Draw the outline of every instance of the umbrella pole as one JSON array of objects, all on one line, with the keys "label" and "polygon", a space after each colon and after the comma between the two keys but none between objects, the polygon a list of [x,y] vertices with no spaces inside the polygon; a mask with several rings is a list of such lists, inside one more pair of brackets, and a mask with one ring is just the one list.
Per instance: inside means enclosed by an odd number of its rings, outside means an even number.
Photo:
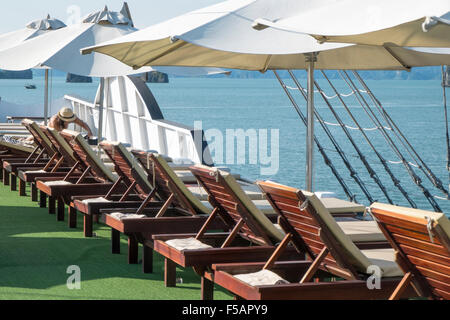
[{"label": "umbrella pole", "polygon": [[48,104],[49,88],[48,83],[49,85],[49,73],[48,69],[45,69],[45,84],[44,103],[44,124],[47,125],[48,115]]},{"label": "umbrella pole", "polygon": [[100,88],[99,107],[99,121],[97,133],[98,138],[98,142],[100,142],[102,138],[103,122],[103,109],[104,99],[105,83],[105,79],[106,78],[102,77],[100,79]]},{"label": "umbrella pole", "polygon": [[305,59],[307,67],[307,71],[308,75],[307,80],[308,80],[307,87],[307,125],[306,148],[306,190],[312,192],[314,188],[313,184],[314,172],[314,154],[313,156],[314,148],[314,71],[315,63],[317,60],[317,54],[315,53],[305,54]]}]

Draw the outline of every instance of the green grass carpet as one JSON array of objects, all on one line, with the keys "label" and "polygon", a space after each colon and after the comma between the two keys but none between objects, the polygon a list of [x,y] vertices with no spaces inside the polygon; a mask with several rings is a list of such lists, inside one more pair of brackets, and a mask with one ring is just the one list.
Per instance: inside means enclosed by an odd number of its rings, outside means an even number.
[{"label": "green grass carpet", "polygon": [[[96,238],[83,238],[81,215],[78,215],[78,225],[76,229],[69,229],[67,225],[67,215],[65,222],[56,222],[56,215],[48,215],[48,208],[39,208],[37,202],[32,202],[29,196],[19,197],[17,192],[12,192],[0,182],[0,299],[109,299],[120,300],[129,299],[172,300],[181,299],[198,300],[200,296],[200,278],[190,269],[177,269],[177,276],[184,280],[174,288],[165,288],[163,280],[163,258],[158,254],[154,253],[154,274],[142,274],[141,265],[127,265],[127,253],[126,238],[122,239],[120,255],[110,254],[110,228],[100,224],[95,225]],[[81,290],[69,290],[66,284],[68,277],[67,268],[72,265],[78,265],[81,270]],[[232,297],[220,288],[216,287],[214,294],[215,299],[229,299]]]}]

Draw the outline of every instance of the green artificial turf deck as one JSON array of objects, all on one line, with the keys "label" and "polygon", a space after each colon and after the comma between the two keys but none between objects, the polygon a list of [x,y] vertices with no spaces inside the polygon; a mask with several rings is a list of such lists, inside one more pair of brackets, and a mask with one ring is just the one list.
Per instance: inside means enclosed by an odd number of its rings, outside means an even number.
[{"label": "green artificial turf deck", "polygon": [[[118,300],[129,299],[172,300],[181,299],[198,300],[200,296],[200,278],[190,269],[177,269],[177,277],[182,278],[183,283],[174,288],[165,288],[163,280],[163,258],[158,254],[154,253],[154,271],[151,275],[142,273],[140,265],[127,265],[127,245],[126,238],[122,238],[120,255],[111,255],[110,242],[110,228],[100,224],[95,225],[95,237],[85,239],[83,235],[81,215],[78,215],[78,225],[76,229],[69,229],[67,225],[67,213],[65,222],[56,222],[56,215],[48,215],[48,208],[39,208],[37,203],[30,200],[28,187],[26,197],[19,197],[18,192],[13,192],[0,181],[0,299],[111,299]],[[70,265],[78,265],[81,270],[81,289],[69,290],[66,284],[69,275],[65,272]],[[231,299],[230,295],[217,286],[214,293],[215,299]]]}]

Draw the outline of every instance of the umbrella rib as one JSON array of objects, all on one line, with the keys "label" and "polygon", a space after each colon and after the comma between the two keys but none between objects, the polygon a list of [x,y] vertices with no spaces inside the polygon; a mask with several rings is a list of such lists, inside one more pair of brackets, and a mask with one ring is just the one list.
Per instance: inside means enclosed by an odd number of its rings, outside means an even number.
[{"label": "umbrella rib", "polygon": [[160,58],[178,49],[187,44],[187,42],[179,40],[178,42],[173,45],[163,52],[159,54],[144,62],[140,67],[138,66],[133,66],[134,69],[137,69],[143,66],[149,65],[151,62],[155,61]]},{"label": "umbrella rib", "polygon": [[404,69],[409,70],[411,69],[411,66],[410,66],[405,63],[393,52],[391,48],[385,45],[383,45],[383,47],[395,60],[399,62]]},{"label": "umbrella rib", "polygon": [[262,71],[263,73],[267,71],[269,67],[271,60],[273,56],[271,53],[270,56],[269,54],[264,64],[263,69],[261,69],[261,73]]}]

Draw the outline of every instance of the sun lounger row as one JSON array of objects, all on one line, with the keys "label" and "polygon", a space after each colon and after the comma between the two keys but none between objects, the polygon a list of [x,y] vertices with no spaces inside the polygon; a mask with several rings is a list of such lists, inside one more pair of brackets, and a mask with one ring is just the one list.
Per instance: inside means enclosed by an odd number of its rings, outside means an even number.
[{"label": "sun lounger row", "polygon": [[[64,204],[69,205],[69,227],[75,227],[77,211],[83,215],[85,236],[93,236],[93,224],[97,216],[111,228],[111,253],[119,253],[120,232],[128,236],[128,263],[137,263],[139,243],[143,248],[143,272],[153,272],[152,258],[154,250],[165,257],[164,279],[166,286],[176,286],[176,266],[192,267],[201,278],[201,298],[212,299],[214,283],[228,290],[239,298],[250,299],[394,299],[420,296],[447,300],[450,296],[450,223],[444,214],[375,203],[368,210],[375,220],[365,221],[342,217],[342,203],[320,200],[315,194],[268,181],[256,182],[262,194],[260,199],[253,188],[242,188],[233,175],[220,169],[199,165],[188,167],[196,184],[185,183],[162,155],[135,150],[131,152],[121,143],[102,141],[99,146],[114,166],[113,173],[89,146],[79,133],[66,130],[60,133],[41,126],[55,153],[46,150],[48,160],[40,170],[31,170],[26,166],[16,165],[14,173],[25,182],[32,182],[41,192],[59,201],[59,220],[64,219]],[[30,125],[30,130],[37,130],[35,125]]]}]

